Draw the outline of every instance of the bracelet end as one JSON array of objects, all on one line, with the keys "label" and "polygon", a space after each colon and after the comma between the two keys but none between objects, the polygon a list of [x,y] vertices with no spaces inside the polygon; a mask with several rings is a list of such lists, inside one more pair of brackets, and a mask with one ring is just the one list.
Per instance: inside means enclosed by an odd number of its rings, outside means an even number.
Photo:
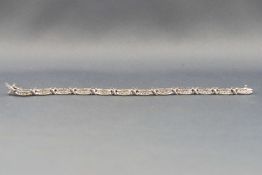
[{"label": "bracelet end", "polygon": [[16,92],[19,88],[14,84],[10,85],[9,83],[5,83],[5,84],[9,91],[8,92],[9,95],[16,95]]}]

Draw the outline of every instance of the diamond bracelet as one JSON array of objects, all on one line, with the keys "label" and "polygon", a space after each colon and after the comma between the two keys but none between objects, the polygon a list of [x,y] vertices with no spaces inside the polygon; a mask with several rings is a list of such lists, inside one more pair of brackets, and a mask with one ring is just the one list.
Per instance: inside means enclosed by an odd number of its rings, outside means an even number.
[{"label": "diamond bracelet", "polygon": [[253,89],[246,86],[243,87],[227,88],[221,88],[215,87],[209,88],[193,87],[194,88],[183,87],[158,88],[143,89],[137,88],[124,89],[106,88],[49,88],[35,88],[27,89],[16,86],[15,84],[11,85],[6,82],[6,85],[9,90],[8,94],[10,95],[27,97],[28,96],[36,96],[59,95],[89,95],[112,96],[156,96],[179,95],[249,95],[253,93]]}]

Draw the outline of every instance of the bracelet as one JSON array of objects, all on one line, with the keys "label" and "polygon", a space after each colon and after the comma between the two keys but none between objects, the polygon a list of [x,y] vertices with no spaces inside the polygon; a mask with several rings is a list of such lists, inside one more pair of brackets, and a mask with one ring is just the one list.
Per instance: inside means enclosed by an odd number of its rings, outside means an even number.
[{"label": "bracelet", "polygon": [[179,95],[249,95],[253,93],[253,89],[246,86],[239,88],[240,87],[232,88],[215,88],[217,87],[208,88],[192,87],[194,88],[181,87],[163,88],[141,89],[136,88],[128,89],[103,88],[48,88],[44,88],[38,89],[40,88],[27,89],[18,87],[14,84],[10,86],[7,82],[6,85],[9,90],[8,94],[16,96],[36,96],[59,95],[89,95],[112,96],[156,96]]}]

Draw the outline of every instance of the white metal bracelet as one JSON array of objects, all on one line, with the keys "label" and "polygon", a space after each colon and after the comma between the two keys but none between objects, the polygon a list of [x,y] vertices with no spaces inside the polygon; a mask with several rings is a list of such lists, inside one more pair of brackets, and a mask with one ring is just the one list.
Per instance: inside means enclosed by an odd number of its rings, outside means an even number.
[{"label": "white metal bracelet", "polygon": [[242,87],[230,88],[220,88],[214,87],[210,88],[192,87],[194,88],[182,87],[158,88],[145,89],[135,88],[126,89],[104,88],[48,88],[35,88],[27,89],[19,87],[14,84],[10,85],[5,83],[9,90],[8,94],[16,96],[36,96],[59,95],[89,95],[112,96],[156,96],[179,95],[249,95],[253,93],[253,89],[246,86]]}]

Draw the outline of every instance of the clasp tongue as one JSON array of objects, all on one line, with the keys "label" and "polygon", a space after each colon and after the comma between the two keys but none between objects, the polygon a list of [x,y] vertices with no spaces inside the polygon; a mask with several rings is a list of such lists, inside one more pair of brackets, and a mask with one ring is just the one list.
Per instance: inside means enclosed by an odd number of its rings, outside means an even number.
[{"label": "clasp tongue", "polygon": [[245,91],[246,89],[247,94],[252,94],[253,93],[253,89],[248,87],[246,84],[244,87]]}]

